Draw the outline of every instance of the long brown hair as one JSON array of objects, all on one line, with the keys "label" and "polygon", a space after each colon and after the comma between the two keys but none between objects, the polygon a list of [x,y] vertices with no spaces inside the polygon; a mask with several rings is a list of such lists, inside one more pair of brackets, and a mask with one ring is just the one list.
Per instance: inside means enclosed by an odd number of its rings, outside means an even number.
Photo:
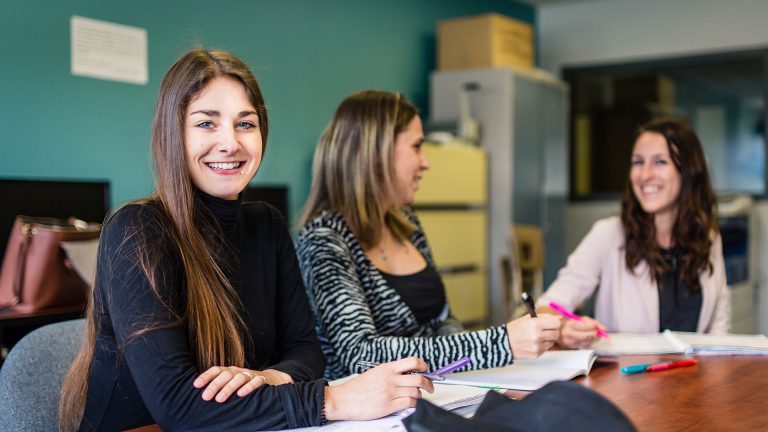
[{"label": "long brown hair", "polygon": [[[178,320],[170,325],[181,325],[186,327],[196,366],[201,371],[215,365],[245,366],[245,343],[241,335],[243,325],[238,298],[224,271],[215,258],[217,246],[215,239],[220,229],[197,202],[187,163],[183,139],[183,129],[188,105],[200,93],[211,79],[222,76],[232,77],[243,83],[247,95],[257,112],[263,145],[267,146],[268,120],[264,100],[256,79],[243,61],[228,52],[194,49],[181,56],[165,75],[159,88],[152,128],[152,153],[156,187],[153,195],[139,203],[145,211],[155,211],[159,216],[161,236],[147,239],[141,228],[129,235],[139,235],[138,265],[161,303],[166,304],[159,294],[158,286],[163,283],[158,274],[158,255],[170,249],[178,252],[186,282],[186,303],[183,311],[170,311]],[[64,381],[59,409],[59,429],[65,431],[76,430],[82,420],[88,388],[88,379],[99,325],[93,293],[89,299],[83,344]],[[149,322],[147,327],[133,334],[129,341],[142,334],[164,326]]]},{"label": "long brown hair", "polygon": [[406,238],[415,230],[413,226],[398,209],[389,207],[398,192],[394,164],[394,145],[397,134],[404,130],[417,113],[416,108],[401,94],[374,90],[367,90],[352,94],[343,100],[321,136],[314,155],[312,187],[300,221],[303,225],[324,211],[340,212],[344,217],[353,233],[364,247],[371,247],[380,241],[384,222],[398,239]]},{"label": "long brown hair", "polygon": [[[713,272],[713,265],[709,260],[710,252],[713,242],[712,234],[719,232],[716,217],[716,198],[711,185],[707,164],[701,144],[693,129],[684,120],[673,118],[660,118],[647,123],[639,129],[636,137],[645,132],[654,132],[663,136],[667,143],[670,156],[681,177],[681,185],[677,203],[678,210],[672,233],[673,243],[680,253],[680,278],[695,291],[700,290],[699,275],[705,271]],[[671,270],[663,256],[657,240],[653,214],[648,214],[643,210],[628,181],[623,195],[621,217],[625,234],[625,246],[626,266],[632,271],[642,260],[647,263],[655,281],[659,281],[665,272]]]}]

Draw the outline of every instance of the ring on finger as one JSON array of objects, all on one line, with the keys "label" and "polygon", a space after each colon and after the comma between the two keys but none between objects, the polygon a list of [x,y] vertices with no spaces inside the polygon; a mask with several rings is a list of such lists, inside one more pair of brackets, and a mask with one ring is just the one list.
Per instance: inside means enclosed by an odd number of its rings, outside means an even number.
[{"label": "ring on finger", "polygon": [[266,385],[268,384],[265,376],[260,374],[255,374],[251,371],[242,371],[241,373],[248,377],[250,382],[251,381],[257,378],[261,378],[263,380],[263,384]]}]

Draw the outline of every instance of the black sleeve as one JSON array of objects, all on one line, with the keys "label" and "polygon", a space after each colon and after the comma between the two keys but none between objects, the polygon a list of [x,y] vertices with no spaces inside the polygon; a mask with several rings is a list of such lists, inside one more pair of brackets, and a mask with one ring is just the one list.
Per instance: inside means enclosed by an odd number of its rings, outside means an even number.
[{"label": "black sleeve", "polygon": [[[123,358],[147,408],[162,430],[259,430],[293,428],[320,424],[325,381],[321,380],[280,386],[264,386],[242,399],[234,395],[226,402],[204,401],[201,397],[202,389],[193,388],[192,382],[200,372],[194,366],[183,325],[174,325],[175,315],[171,310],[178,310],[179,294],[182,290],[181,271],[174,253],[161,251],[157,256],[158,295],[152,290],[145,274],[138,266],[139,258],[137,252],[145,239],[155,239],[162,234],[151,221],[146,220],[135,207],[127,207],[118,212],[110,221],[102,234],[104,262],[100,288],[109,313],[118,346],[122,348]],[[149,323],[164,326],[135,336],[135,332],[145,329]]]},{"label": "black sleeve", "polygon": [[295,249],[283,218],[277,210],[267,206],[275,232],[278,279],[277,307],[276,316],[278,355],[279,361],[269,367],[290,374],[295,381],[306,381],[321,378],[325,367],[325,358],[322,352],[316,335],[314,318],[309,306],[299,267]]}]

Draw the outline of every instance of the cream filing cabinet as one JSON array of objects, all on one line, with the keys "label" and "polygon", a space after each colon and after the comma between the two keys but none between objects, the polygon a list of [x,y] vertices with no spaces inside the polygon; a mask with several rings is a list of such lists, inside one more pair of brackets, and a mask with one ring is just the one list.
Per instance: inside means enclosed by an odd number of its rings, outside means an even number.
[{"label": "cream filing cabinet", "polygon": [[487,253],[488,231],[487,202],[488,193],[487,178],[487,153],[480,148],[458,144],[424,144],[423,149],[431,166],[424,174],[415,198],[414,209],[418,214],[433,253],[437,268],[443,279],[453,314],[468,328],[485,326],[489,318]]}]

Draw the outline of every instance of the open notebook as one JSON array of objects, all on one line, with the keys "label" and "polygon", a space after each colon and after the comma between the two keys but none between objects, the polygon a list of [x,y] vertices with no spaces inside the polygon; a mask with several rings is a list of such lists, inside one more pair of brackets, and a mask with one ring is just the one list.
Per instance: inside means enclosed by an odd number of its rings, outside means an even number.
[{"label": "open notebook", "polygon": [[608,340],[602,339],[593,345],[593,349],[600,355],[628,355],[677,354],[724,355],[768,355],[768,338],[763,335],[716,335],[682,332],[674,332],[667,330],[661,333],[645,334],[611,333]]},{"label": "open notebook", "polygon": [[514,364],[505,367],[448,374],[445,381],[435,383],[435,387],[446,385],[466,385],[487,388],[494,388],[532,391],[540,388],[550,382],[558,380],[569,380],[580,375],[587,375],[595,362],[596,356],[594,350],[564,350],[560,351],[546,351],[539,359],[529,360],[516,360]]}]

